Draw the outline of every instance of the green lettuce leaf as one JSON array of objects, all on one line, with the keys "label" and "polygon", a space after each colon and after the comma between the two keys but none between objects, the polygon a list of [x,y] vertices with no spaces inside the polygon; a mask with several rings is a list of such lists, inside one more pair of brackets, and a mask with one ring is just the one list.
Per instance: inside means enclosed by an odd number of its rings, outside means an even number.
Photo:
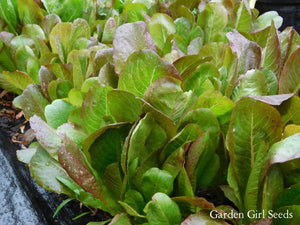
[{"label": "green lettuce leaf", "polygon": [[113,57],[115,66],[115,70],[118,75],[127,64],[126,62],[129,56],[134,52],[143,49],[148,49],[156,52],[155,46],[150,34],[147,29],[146,23],[139,21],[141,22],[129,23],[125,24],[117,28],[116,32],[114,36],[113,45],[114,50]]},{"label": "green lettuce leaf", "polygon": [[138,97],[142,97],[147,88],[158,78],[164,76],[171,76],[178,77],[179,75],[174,66],[167,62],[162,60],[157,54],[152,51],[148,50],[141,50],[135,52],[128,58],[126,63],[121,71],[118,85],[118,89],[123,90],[129,91],[133,93]]}]

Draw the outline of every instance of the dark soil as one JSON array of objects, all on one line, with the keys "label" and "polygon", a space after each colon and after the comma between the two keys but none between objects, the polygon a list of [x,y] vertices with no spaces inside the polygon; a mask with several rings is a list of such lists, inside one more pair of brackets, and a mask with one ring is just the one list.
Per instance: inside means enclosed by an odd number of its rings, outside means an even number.
[{"label": "dark soil", "polygon": [[[28,122],[24,117],[21,111],[13,106],[12,102],[16,95],[0,89],[0,143],[2,142],[4,146],[0,146],[0,150],[2,149],[5,158],[13,168],[14,174],[11,175],[16,177],[21,187],[28,197],[32,206],[39,216],[41,221],[43,221],[43,225],[84,225],[91,221],[102,221],[108,219],[109,215],[103,212],[97,212],[95,216],[90,213],[76,220],[71,219],[85,212],[90,212],[90,210],[83,206],[75,199],[62,208],[55,218],[53,218],[53,214],[62,201],[68,198],[66,195],[59,195],[55,193],[46,191],[38,186],[31,178],[28,167],[23,163],[19,162],[16,156],[16,150],[21,149],[22,145],[22,138],[24,134],[30,127]],[[14,205],[6,207],[19,207]]]}]

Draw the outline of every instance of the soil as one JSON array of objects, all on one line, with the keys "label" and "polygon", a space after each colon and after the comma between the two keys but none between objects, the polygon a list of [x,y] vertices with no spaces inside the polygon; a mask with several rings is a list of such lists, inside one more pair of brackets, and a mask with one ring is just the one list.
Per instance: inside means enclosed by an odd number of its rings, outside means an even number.
[{"label": "soil", "polygon": [[[22,139],[24,134],[30,127],[28,122],[24,117],[23,113],[12,105],[12,102],[16,95],[0,89],[0,143],[5,143],[0,146],[0,151],[2,151],[1,157],[4,157],[5,163],[9,164],[12,168],[13,174],[9,174],[9,176],[16,177],[17,182],[24,194],[28,199],[33,210],[38,217],[41,225],[84,225],[91,221],[101,221],[109,219],[109,215],[101,211],[98,211],[95,216],[90,213],[76,220],[71,219],[85,212],[90,212],[90,210],[83,206],[76,200],[71,201],[61,209],[54,219],[53,216],[54,212],[62,201],[68,198],[67,196],[57,194],[52,192],[46,191],[37,185],[31,178],[28,167],[23,163],[19,162],[16,156],[16,150],[21,149],[22,147]],[[8,221],[15,219],[14,224],[31,225],[33,223],[25,223],[25,221],[17,221],[19,218],[7,218],[10,214],[6,211],[4,217],[2,212],[0,221],[4,218]],[[5,207],[17,212],[19,206],[22,211],[21,204],[8,205],[14,203],[10,200],[6,200],[7,205]],[[3,187],[5,181],[0,181]]]}]

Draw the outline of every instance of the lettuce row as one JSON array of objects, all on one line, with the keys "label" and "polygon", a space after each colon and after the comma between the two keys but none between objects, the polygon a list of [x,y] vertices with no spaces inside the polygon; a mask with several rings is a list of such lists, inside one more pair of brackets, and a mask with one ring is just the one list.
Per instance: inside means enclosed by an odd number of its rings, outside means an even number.
[{"label": "lettuce row", "polygon": [[[199,191],[219,186],[240,212],[245,214],[252,210],[259,212],[272,210],[279,213],[288,210],[295,216],[284,221],[291,224],[299,219],[299,204],[296,199],[299,194],[299,125],[299,85],[300,71],[296,65],[299,60],[299,35],[292,27],[278,32],[283,19],[274,11],[258,16],[258,10],[249,7],[248,1],[107,1],[80,3],[76,1],[65,1],[64,6],[73,5],[76,9],[72,15],[63,15],[59,6],[43,0],[44,10],[31,1],[19,1],[16,5],[14,1],[2,1],[14,9],[15,15],[0,15],[6,25],[1,33],[0,82],[1,87],[19,94],[13,104],[22,109],[38,142],[29,148],[18,152],[19,159],[28,164],[34,180],[45,189],[66,194],[88,206],[109,212],[114,217],[109,224],[181,224],[205,223],[227,224],[225,213],[234,210],[231,206],[216,206],[202,197],[196,196]],[[267,223],[282,224],[277,218],[250,218],[245,216],[238,221],[231,219],[233,224],[251,224],[257,219]],[[25,7],[20,7],[26,3],[34,5],[34,13],[28,14]],[[218,220],[210,218],[211,211],[219,213]]]}]

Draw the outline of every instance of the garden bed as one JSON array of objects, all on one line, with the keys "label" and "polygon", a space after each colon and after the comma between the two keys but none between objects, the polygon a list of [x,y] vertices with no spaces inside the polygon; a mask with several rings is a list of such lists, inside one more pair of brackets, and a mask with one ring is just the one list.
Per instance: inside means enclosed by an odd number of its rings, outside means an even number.
[{"label": "garden bed", "polygon": [[[35,220],[52,224],[57,220],[61,224],[71,222],[75,215],[64,212],[70,207],[82,218],[73,223],[86,223],[90,225],[189,225],[193,224],[244,225],[281,225],[294,224],[300,220],[300,107],[300,70],[298,66],[300,59],[300,36],[291,26],[279,32],[283,19],[274,11],[261,14],[245,0],[213,1],[158,0],[92,1],[65,0],[61,5],[54,1],[12,0],[2,0],[8,10],[0,10],[0,87],[7,91],[1,91],[1,127],[6,131],[10,141],[18,145],[19,150],[3,150],[9,171],[15,171],[15,176],[7,186],[20,180],[18,186],[28,200],[22,202],[40,210],[35,214],[43,216]],[[46,191],[40,193],[36,185],[29,184],[33,180]],[[61,210],[53,222],[51,217],[56,209]],[[16,160],[23,162],[24,170],[19,170],[20,163]],[[29,193],[38,193],[33,201]],[[32,179],[28,179],[28,168]],[[49,200],[49,207],[43,203]],[[47,193],[51,191],[61,195]]]},{"label": "garden bed", "polygon": [[42,225],[84,225],[93,219],[94,221],[108,219],[104,213],[99,213],[93,216],[90,214],[75,220],[71,219],[87,211],[87,209],[75,200],[71,202],[61,209],[53,219],[54,213],[61,202],[65,200],[67,196],[57,194],[53,192],[46,191],[35,183],[30,175],[28,167],[25,167],[23,163],[18,160],[16,155],[16,151],[22,148],[21,142],[23,133],[30,127],[24,117],[19,114],[20,118],[16,115],[21,112],[12,106],[12,101],[15,96],[13,93],[1,92],[0,105],[1,114],[0,119],[0,185],[1,183],[0,192],[0,220],[2,224],[27,225],[37,224]]}]

